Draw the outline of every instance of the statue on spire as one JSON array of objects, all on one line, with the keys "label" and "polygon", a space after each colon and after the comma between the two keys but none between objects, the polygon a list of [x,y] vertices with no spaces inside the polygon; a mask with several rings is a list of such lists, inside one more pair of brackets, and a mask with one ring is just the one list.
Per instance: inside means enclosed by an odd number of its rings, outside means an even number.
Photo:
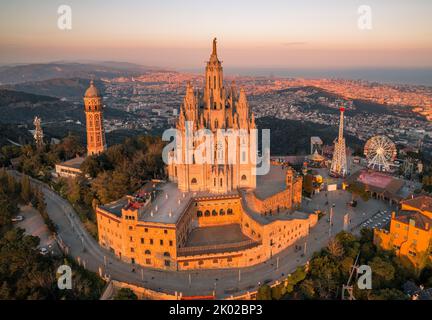
[{"label": "statue on spire", "polygon": [[217,40],[216,36],[213,40],[213,50],[212,55],[217,55]]}]

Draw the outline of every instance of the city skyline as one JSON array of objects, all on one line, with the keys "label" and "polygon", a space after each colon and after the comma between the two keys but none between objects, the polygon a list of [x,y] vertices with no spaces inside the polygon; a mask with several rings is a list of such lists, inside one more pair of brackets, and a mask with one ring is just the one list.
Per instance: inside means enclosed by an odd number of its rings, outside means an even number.
[{"label": "city skyline", "polygon": [[[372,1],[366,4],[356,1],[331,1],[324,5],[316,1],[292,1],[288,3],[280,1],[261,2],[255,1],[221,2],[215,7],[196,1],[157,3],[129,1],[125,4],[113,2],[108,3],[97,1],[86,3],[51,1],[36,5],[25,1],[2,4],[0,40],[0,64],[42,62],[65,60],[121,60],[156,66],[176,68],[199,68],[206,54],[207,39],[216,37],[225,44],[220,53],[227,59],[226,68],[242,67],[323,69],[328,68],[408,68],[432,67],[432,42],[431,23],[428,17],[432,4],[426,1],[415,1],[417,6],[399,1]],[[72,30],[60,30],[56,22],[60,16],[57,12],[59,5],[70,5],[72,12]],[[364,31],[358,27],[359,9],[363,4],[371,7],[372,29]],[[31,7],[32,11],[26,11],[25,7]]]}]

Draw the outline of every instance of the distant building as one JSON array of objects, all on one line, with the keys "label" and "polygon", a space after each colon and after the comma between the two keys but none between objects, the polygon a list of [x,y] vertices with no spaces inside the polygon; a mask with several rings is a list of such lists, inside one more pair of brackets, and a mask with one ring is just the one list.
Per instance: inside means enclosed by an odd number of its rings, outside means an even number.
[{"label": "distant building", "polygon": [[312,136],[310,140],[311,140],[311,149],[310,153],[311,155],[315,153],[315,150],[318,154],[322,155],[323,142],[320,137],[316,136]]},{"label": "distant building", "polygon": [[55,165],[55,172],[58,177],[70,178],[74,178],[81,174],[82,174],[82,172],[80,168],[81,164],[84,162],[85,158],[76,156],[77,157]]},{"label": "distant building", "polygon": [[401,206],[398,213],[393,212],[390,224],[389,230],[381,229],[374,229],[374,243],[383,250],[394,250],[397,256],[401,258],[407,258],[417,269],[422,269],[428,261],[431,262],[432,258],[431,252],[432,242],[432,197],[424,195],[401,201]]},{"label": "distant building", "polygon": [[382,200],[388,201],[392,203],[399,203],[403,199],[410,195],[409,190],[403,186],[405,186],[405,181],[401,179],[396,178],[388,174],[381,172],[373,171],[369,169],[365,169],[356,172],[347,178],[344,182],[345,185],[348,185],[356,183],[364,186],[365,190],[369,193],[371,197]]},{"label": "distant building", "polygon": [[93,155],[102,153],[106,148],[105,132],[103,124],[103,107],[101,94],[92,81],[91,82],[89,87],[86,91],[84,97],[85,111],[86,121],[87,143],[87,155]]}]

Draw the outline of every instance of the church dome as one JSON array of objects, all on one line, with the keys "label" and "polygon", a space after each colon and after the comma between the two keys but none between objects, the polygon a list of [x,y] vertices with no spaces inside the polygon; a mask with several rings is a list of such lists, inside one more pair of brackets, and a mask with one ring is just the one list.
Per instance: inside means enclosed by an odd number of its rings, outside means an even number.
[{"label": "church dome", "polygon": [[94,84],[93,80],[91,80],[89,88],[85,91],[85,95],[83,95],[87,98],[101,97],[100,93],[96,86]]}]

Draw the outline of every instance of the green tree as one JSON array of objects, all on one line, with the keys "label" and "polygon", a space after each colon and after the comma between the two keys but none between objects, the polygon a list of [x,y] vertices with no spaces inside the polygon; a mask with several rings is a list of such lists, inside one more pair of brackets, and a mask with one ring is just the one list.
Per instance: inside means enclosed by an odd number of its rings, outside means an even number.
[{"label": "green tree", "polygon": [[402,291],[392,288],[385,288],[372,293],[369,295],[369,299],[372,300],[407,300],[408,298]]},{"label": "green tree", "polygon": [[337,258],[340,258],[344,253],[344,249],[341,243],[335,238],[330,240],[327,246],[327,251],[333,256]]},{"label": "green tree", "polygon": [[256,299],[259,300],[271,300],[272,294],[270,286],[266,285],[263,285],[258,288],[257,295]]},{"label": "green tree", "polygon": [[300,292],[304,298],[309,299],[313,299],[316,293],[315,290],[315,285],[312,279],[306,279],[300,283],[299,288]]},{"label": "green tree", "polygon": [[137,296],[131,289],[127,288],[122,288],[118,290],[114,297],[114,300],[137,300],[138,298]]},{"label": "green tree", "polygon": [[387,281],[389,281],[393,279],[395,274],[395,269],[391,262],[386,261],[380,257],[374,257],[370,263],[369,264],[373,272],[373,275],[376,276],[380,279]]},{"label": "green tree", "polygon": [[24,204],[28,204],[31,201],[32,197],[32,192],[29,178],[27,175],[23,174],[21,180],[21,198]]}]

